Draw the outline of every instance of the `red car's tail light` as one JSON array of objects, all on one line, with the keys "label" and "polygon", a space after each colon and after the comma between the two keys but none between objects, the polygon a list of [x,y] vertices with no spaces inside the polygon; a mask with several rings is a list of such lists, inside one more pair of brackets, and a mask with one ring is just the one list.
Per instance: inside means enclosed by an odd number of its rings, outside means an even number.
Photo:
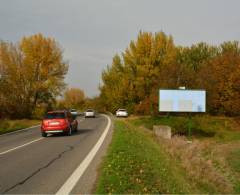
[{"label": "red car's tail light", "polygon": [[43,120],[42,124],[45,126],[49,125],[48,124],[48,121],[44,120]]}]

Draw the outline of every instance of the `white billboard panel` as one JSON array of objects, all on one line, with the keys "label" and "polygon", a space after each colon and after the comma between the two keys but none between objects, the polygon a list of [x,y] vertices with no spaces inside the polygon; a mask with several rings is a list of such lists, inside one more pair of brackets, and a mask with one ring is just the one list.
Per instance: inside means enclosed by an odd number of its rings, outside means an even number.
[{"label": "white billboard panel", "polygon": [[162,112],[206,112],[206,91],[204,90],[168,90],[163,89],[159,90],[159,111]]}]

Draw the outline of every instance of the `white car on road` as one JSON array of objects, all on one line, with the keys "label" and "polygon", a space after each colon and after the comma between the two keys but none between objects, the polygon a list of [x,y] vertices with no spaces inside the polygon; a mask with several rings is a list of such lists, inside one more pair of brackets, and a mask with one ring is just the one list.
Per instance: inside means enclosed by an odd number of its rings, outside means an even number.
[{"label": "white car on road", "polygon": [[88,109],[85,113],[85,118],[90,117],[96,118],[95,117],[95,111],[92,109]]},{"label": "white car on road", "polygon": [[118,109],[116,112],[116,116],[119,117],[128,117],[128,113],[126,109]]}]

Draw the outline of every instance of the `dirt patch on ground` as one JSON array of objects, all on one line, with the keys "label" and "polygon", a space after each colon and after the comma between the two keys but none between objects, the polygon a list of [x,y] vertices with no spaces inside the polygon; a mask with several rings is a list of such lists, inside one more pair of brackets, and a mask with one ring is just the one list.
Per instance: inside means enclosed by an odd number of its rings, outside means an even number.
[{"label": "dirt patch on ground", "polygon": [[234,128],[236,131],[240,131],[240,117],[236,117],[233,121],[233,124],[232,124]]}]

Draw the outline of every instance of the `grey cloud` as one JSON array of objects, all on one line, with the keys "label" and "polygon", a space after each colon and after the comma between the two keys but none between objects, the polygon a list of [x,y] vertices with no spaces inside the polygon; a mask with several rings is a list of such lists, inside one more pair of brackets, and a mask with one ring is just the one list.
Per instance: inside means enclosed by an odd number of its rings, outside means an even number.
[{"label": "grey cloud", "polygon": [[135,39],[140,30],[156,32],[162,30],[168,34],[172,34],[177,44],[188,45],[201,41],[205,41],[215,45],[227,40],[239,40],[240,27],[237,22],[240,21],[240,1],[236,0],[198,0],[108,0],[43,0],[39,1],[27,0],[13,0],[9,1],[1,1],[0,14],[0,39],[16,42],[23,36],[41,32],[45,35],[53,37],[60,43],[64,50],[64,56],[70,62],[70,66],[66,81],[70,86],[83,88],[88,96],[98,95],[98,86],[101,81],[101,72],[111,61],[114,54],[123,52],[131,40]]}]

